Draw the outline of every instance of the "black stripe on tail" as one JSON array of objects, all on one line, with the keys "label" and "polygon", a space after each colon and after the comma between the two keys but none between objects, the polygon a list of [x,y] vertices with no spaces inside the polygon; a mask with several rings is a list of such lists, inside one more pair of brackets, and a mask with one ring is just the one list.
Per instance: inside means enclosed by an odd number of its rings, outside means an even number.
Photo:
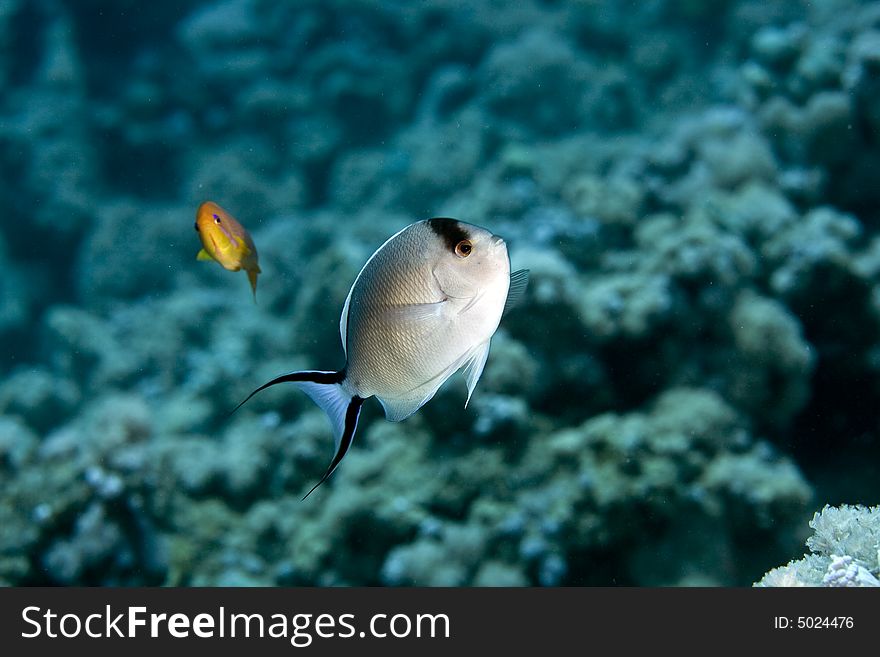
[{"label": "black stripe on tail", "polygon": [[301,500],[304,500],[316,489],[327,480],[339,464],[346,454],[352,443],[357,426],[360,410],[363,403],[364,399],[358,396],[353,396],[348,406],[346,412],[344,428],[337,451],[331,463],[322,477],[309,491]]},{"label": "black stripe on tail", "polygon": [[243,405],[259,392],[277,384],[293,382],[303,382],[305,381],[322,384],[334,384],[341,383],[345,377],[345,369],[338,372],[308,371],[299,371],[281,375],[273,379],[259,387],[252,392],[229,413],[229,417],[233,414]]}]

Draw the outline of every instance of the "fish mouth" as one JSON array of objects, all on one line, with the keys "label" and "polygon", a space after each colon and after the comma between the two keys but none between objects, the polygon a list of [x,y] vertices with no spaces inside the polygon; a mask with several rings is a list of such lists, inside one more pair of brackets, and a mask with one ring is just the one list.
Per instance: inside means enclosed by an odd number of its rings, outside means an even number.
[{"label": "fish mouth", "polygon": [[506,249],[506,244],[505,240],[501,237],[497,235],[492,235],[490,239],[490,247],[493,253],[494,252],[502,249]]},{"label": "fish mouth", "polygon": [[490,239],[490,253],[497,253],[501,252],[506,251],[507,248],[505,240],[501,237],[497,235],[493,235]]}]

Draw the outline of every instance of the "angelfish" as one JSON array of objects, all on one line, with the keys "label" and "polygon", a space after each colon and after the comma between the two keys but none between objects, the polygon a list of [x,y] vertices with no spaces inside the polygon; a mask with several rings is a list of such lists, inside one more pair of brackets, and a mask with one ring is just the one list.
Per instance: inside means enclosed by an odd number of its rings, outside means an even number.
[{"label": "angelfish", "polygon": [[528,269],[511,273],[506,241],[483,228],[449,218],[434,218],[409,225],[388,239],[367,261],[353,283],[343,307],[339,327],[347,364],[339,371],[295,371],[278,376],[253,391],[236,409],[257,393],[278,383],[294,383],[327,413],[332,426],[336,451],[328,469],[303,499],[329,478],[351,446],[362,404],[367,398],[376,397],[384,408],[386,420],[397,422],[409,417],[432,398],[443,383],[458,370],[464,368],[469,400],[486,364],[491,339],[506,308],[522,295],[528,282]]},{"label": "angelfish", "polygon": [[208,201],[200,205],[196,214],[195,229],[199,234],[203,247],[197,254],[197,260],[215,260],[226,269],[232,271],[245,269],[256,301],[257,277],[261,272],[258,262],[258,254],[250,234],[234,217],[214,202]]}]

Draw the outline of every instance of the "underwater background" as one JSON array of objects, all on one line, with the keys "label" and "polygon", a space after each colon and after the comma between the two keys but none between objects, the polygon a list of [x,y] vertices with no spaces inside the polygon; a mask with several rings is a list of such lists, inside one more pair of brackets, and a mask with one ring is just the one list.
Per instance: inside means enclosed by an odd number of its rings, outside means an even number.
[{"label": "underwater background", "polygon": [[[809,519],[825,505],[880,503],[880,3],[849,0],[658,0],[198,1],[1,0],[0,16],[0,583],[7,585],[749,585],[780,564],[803,555]],[[526,298],[501,322],[484,374],[466,410],[464,377],[456,376],[417,414],[401,423],[386,423],[378,403],[367,401],[353,449],[331,479],[302,502],[334,454],[325,415],[294,387],[278,386],[227,415],[254,388],[283,371],[344,366],[337,323],[350,284],[370,254],[402,226],[433,216],[453,216],[507,238],[513,267],[532,270]],[[194,258],[201,245],[193,227],[195,208],[210,198],[232,213],[254,236],[262,270],[255,304],[245,275]],[[854,523],[880,541],[880,510],[862,510]],[[829,524],[847,509],[822,514]]]}]

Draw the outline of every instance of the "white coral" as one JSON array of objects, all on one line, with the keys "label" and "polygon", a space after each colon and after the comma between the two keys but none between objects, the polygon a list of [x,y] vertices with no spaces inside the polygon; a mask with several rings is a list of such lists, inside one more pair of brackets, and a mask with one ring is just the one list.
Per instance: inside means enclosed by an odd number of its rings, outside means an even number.
[{"label": "white coral", "polygon": [[831,587],[880,587],[880,581],[865,568],[855,562],[851,556],[842,556],[832,555],[831,561],[823,578],[821,585]]}]

